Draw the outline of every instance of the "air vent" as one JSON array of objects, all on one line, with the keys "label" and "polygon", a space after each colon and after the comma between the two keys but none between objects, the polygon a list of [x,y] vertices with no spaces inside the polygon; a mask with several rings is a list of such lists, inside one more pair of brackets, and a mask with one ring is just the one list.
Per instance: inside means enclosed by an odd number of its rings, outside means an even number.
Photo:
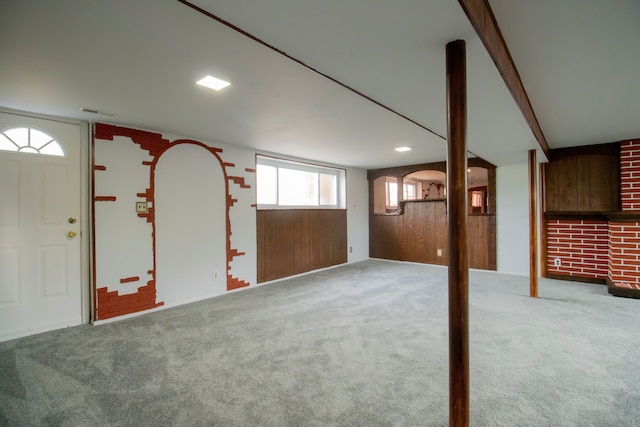
[{"label": "air vent", "polygon": [[101,110],[91,108],[83,107],[81,111],[84,112],[112,117],[116,115],[115,114],[106,112]]}]

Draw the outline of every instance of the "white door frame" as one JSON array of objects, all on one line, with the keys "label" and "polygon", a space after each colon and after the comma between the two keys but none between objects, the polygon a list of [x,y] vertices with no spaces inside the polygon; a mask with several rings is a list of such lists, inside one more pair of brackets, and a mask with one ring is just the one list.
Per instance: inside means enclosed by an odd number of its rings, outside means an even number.
[{"label": "white door frame", "polygon": [[91,280],[94,260],[90,257],[93,238],[92,234],[93,230],[92,223],[93,219],[90,200],[90,186],[92,178],[90,170],[92,152],[91,145],[91,127],[89,122],[10,109],[0,107],[0,112],[9,114],[78,125],[81,127],[80,170],[80,248],[81,257],[80,261],[81,271],[81,303],[82,323],[86,324],[92,321],[93,305],[93,290],[91,286]]}]

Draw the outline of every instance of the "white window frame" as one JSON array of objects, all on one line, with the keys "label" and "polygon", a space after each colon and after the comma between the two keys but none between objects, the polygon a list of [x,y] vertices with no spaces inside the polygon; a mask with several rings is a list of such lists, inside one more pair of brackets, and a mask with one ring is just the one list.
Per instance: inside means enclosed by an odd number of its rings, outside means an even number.
[{"label": "white window frame", "polygon": [[[404,200],[415,200],[419,198],[418,195],[418,183],[414,181],[404,181],[403,184],[403,192]],[[413,197],[410,197],[409,192],[409,188],[412,188],[413,193]]]},{"label": "white window frame", "polygon": [[[283,168],[315,173],[321,174],[334,175],[336,178],[336,203],[329,205],[320,205],[320,194],[318,194],[318,205],[281,205],[279,202],[280,198],[279,196],[278,173],[276,172],[276,204],[257,203],[257,210],[276,209],[346,209],[346,170],[338,168],[318,165],[296,161],[288,160],[261,155],[256,155],[256,170],[258,165],[263,165],[278,168]],[[256,201],[260,183],[256,177]],[[320,192],[318,186],[318,193]]]},{"label": "white window frame", "polygon": [[[397,187],[398,183],[398,179],[394,177],[388,176],[385,179],[386,209],[396,209],[398,206]],[[395,185],[395,188],[393,190],[391,184]]]},{"label": "white window frame", "polygon": [[[52,136],[43,130],[30,126],[15,126],[2,129],[0,129],[0,136],[7,144],[5,148],[0,143],[0,151],[6,152],[56,157],[66,157],[64,146]],[[25,131],[26,141],[21,138],[21,140],[17,140],[8,133],[12,131]],[[45,138],[35,143],[39,145],[32,144],[34,132]],[[52,153],[50,149],[43,152],[47,146],[55,147]]]}]

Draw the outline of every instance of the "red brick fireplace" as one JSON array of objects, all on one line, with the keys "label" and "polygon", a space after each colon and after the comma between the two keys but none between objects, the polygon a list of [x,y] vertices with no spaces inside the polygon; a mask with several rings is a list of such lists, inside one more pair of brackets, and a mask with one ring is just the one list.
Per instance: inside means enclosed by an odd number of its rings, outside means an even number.
[{"label": "red brick fireplace", "polygon": [[604,212],[584,212],[547,214],[547,269],[549,277],[554,277],[602,283],[607,283],[610,294],[622,296],[640,297],[640,139],[621,141],[619,156],[620,175],[619,179],[620,197],[619,210]]}]

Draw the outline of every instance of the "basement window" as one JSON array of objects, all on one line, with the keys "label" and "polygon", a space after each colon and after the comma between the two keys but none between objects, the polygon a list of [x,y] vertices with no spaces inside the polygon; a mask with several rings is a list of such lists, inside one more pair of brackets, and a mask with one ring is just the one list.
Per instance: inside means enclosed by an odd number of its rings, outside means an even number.
[{"label": "basement window", "polygon": [[335,209],[345,209],[345,187],[346,181],[344,169],[339,169],[257,155],[256,160],[256,192],[258,209],[316,208]]},{"label": "basement window", "polygon": [[398,204],[398,198],[397,179],[394,177],[386,177],[385,185],[386,197],[386,209],[392,209],[397,208]]}]

